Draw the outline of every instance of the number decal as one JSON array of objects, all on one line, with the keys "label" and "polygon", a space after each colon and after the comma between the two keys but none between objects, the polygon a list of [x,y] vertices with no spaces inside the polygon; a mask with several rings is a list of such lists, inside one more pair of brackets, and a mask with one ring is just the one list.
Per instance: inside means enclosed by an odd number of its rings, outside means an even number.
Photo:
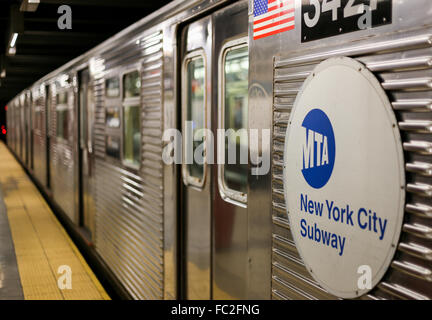
[{"label": "number decal", "polygon": [[304,20],[306,25],[311,28],[315,26],[318,22],[320,18],[320,2],[317,0],[310,0],[310,4],[314,6],[315,13],[313,17],[314,18],[310,18],[308,13],[305,13],[304,16]]},{"label": "number decal", "polygon": [[303,0],[299,1],[301,4],[301,42],[306,42],[351,32],[365,30],[392,23],[392,9],[394,0]]},{"label": "number decal", "polygon": [[332,21],[336,21],[338,18],[338,9],[341,5],[341,1],[339,0],[324,0],[322,6],[322,11],[323,13],[331,10],[332,12]]},{"label": "number decal", "polygon": [[360,4],[354,5],[355,0],[349,0],[347,4],[344,9],[344,18],[350,17],[356,15],[363,13],[365,11],[364,4]]}]

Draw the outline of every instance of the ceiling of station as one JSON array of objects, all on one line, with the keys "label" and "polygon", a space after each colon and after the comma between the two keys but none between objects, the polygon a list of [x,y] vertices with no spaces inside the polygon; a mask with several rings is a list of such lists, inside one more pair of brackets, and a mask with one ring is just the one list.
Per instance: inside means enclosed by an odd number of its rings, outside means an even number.
[{"label": "ceiling of station", "polygon": [[[0,107],[2,111],[9,100],[22,90],[40,78],[67,62],[92,48],[118,32],[170,2],[170,0],[160,0],[156,1],[144,0],[0,0],[0,31],[3,37],[0,43]],[[63,5],[69,5],[72,15],[72,29],[59,29],[58,22],[65,12],[58,13],[59,7]],[[36,6],[36,12],[22,10],[34,10]]]}]

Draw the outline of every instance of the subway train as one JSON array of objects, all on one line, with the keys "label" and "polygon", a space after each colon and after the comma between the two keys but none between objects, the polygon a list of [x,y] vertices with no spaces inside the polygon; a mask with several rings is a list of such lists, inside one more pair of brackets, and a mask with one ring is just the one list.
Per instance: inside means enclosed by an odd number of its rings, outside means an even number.
[{"label": "subway train", "polygon": [[[432,3],[428,0],[176,0],[39,80],[10,101],[7,110],[7,144],[66,223],[80,238],[94,257],[130,299],[432,299]],[[247,139],[236,136],[209,144],[211,134],[216,137],[219,129],[248,130]],[[224,162],[230,138],[233,142],[236,156],[246,149],[248,161]],[[202,153],[204,161],[185,161],[185,153]],[[210,153],[220,160],[209,162]],[[173,130],[181,135],[170,135]]]}]

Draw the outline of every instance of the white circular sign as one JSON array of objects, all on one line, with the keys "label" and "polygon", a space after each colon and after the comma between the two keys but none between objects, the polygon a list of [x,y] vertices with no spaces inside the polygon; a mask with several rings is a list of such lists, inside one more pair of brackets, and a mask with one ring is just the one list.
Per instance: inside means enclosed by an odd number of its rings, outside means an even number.
[{"label": "white circular sign", "polygon": [[328,59],[319,64],[305,82],[292,110],[286,135],[284,155],[284,186],[290,226],[296,245],[306,267],[319,284],[330,293],[343,298],[353,298],[365,294],[378,283],[386,272],[395,252],[401,230],[405,197],[404,163],[401,140],[396,120],[387,96],[373,74],[357,61],[344,57]]}]

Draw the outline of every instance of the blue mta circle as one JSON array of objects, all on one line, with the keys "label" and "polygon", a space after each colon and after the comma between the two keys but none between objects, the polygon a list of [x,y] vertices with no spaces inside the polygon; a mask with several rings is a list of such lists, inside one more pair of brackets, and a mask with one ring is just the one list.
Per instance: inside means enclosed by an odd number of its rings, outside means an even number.
[{"label": "blue mta circle", "polygon": [[332,125],[327,115],[321,109],[312,109],[305,117],[302,124],[302,130],[304,131],[302,139],[302,157],[301,170],[304,177],[308,184],[315,189],[319,189],[326,185],[332,175],[335,159],[335,139]]}]

